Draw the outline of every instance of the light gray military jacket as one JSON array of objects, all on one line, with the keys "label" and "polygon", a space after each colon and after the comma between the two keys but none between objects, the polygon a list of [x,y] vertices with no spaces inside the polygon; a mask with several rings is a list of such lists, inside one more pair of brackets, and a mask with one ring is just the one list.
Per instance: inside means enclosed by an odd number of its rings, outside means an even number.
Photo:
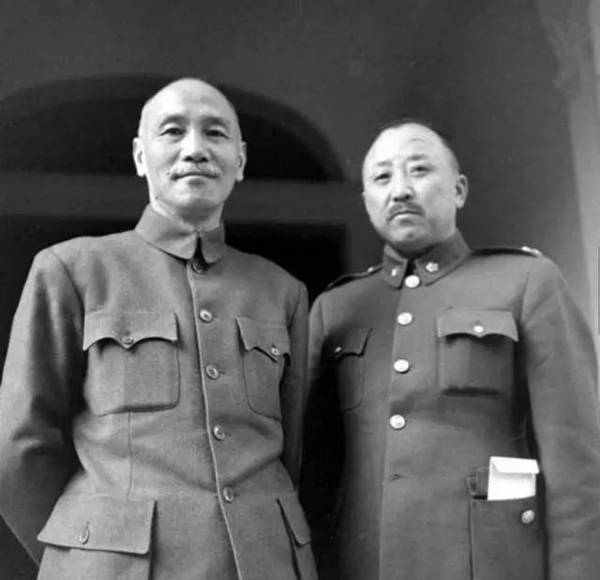
[{"label": "light gray military jacket", "polygon": [[196,235],[147,208],[135,230],[99,238],[79,238],[45,249],[35,258],[15,317],[0,392],[0,508],[5,519],[41,566],[40,579],[242,579],[246,580],[314,578],[309,532],[294,489],[300,462],[301,427],[305,405],[304,377],[307,303],[305,287],[279,267],[259,257],[242,253],[225,245],[222,227],[203,236],[198,244]]}]

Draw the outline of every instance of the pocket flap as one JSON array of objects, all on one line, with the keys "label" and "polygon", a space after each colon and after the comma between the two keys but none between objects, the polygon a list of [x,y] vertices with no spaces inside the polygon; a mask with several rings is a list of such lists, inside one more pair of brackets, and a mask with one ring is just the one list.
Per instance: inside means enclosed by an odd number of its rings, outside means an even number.
[{"label": "pocket flap", "polygon": [[153,515],[155,500],[135,500],[103,495],[66,494],[59,499],[46,524],[38,536],[38,540],[44,543],[65,547],[93,550],[111,551],[138,554],[148,554],[150,547]]},{"label": "pocket flap", "polygon": [[273,322],[257,321],[249,318],[241,317],[237,317],[236,320],[245,350],[249,351],[253,349],[258,349],[275,361],[284,354],[290,354],[290,349],[289,335],[285,325],[280,323]]},{"label": "pocket flap", "polygon": [[287,526],[291,533],[297,545],[305,545],[311,541],[310,530],[305,518],[303,510],[295,493],[281,496],[277,500],[282,510]]},{"label": "pocket flap", "polygon": [[125,349],[129,349],[142,340],[150,338],[159,338],[173,342],[177,342],[177,326],[175,314],[171,312],[149,311],[129,311],[116,313],[111,312],[98,311],[86,314],[84,324],[83,350],[87,350],[93,344],[103,339],[111,339],[117,342]]},{"label": "pocket flap", "polygon": [[504,310],[466,310],[450,309],[439,315],[437,319],[437,333],[439,338],[457,334],[466,334],[480,338],[492,335],[500,335],[505,336],[516,342],[518,341],[518,333],[515,321],[512,312]]},{"label": "pocket flap", "polygon": [[356,326],[339,333],[334,334],[329,342],[327,350],[331,357],[337,359],[349,354],[356,355],[362,355],[364,351],[368,337],[372,328]]}]

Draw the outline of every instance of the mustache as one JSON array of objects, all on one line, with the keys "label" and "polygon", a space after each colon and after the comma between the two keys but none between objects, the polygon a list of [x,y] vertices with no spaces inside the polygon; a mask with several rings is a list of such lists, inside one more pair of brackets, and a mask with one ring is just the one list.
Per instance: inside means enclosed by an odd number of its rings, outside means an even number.
[{"label": "mustache", "polygon": [[424,212],[421,206],[415,203],[408,201],[410,202],[399,203],[395,203],[390,206],[387,210],[387,217],[388,221],[392,220],[396,216],[400,214],[408,214],[406,213],[424,216]]},{"label": "mustache", "polygon": [[202,164],[204,165],[192,165],[177,167],[170,172],[171,178],[177,179],[189,176],[198,176],[212,178],[220,177],[220,171],[216,168],[212,166]]}]

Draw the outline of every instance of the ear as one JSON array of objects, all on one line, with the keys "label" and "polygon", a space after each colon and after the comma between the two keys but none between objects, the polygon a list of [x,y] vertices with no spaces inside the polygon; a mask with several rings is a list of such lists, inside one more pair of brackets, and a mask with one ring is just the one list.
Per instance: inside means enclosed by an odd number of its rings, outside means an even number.
[{"label": "ear", "polygon": [[236,181],[241,182],[244,177],[244,169],[246,164],[247,158],[246,151],[247,151],[245,142],[241,141],[240,143],[238,155],[238,167],[236,175]]},{"label": "ear", "polygon": [[465,175],[459,174],[456,181],[455,186],[455,195],[456,206],[459,210],[465,205],[468,195],[469,188],[468,179]]},{"label": "ear", "polygon": [[146,175],[144,155],[143,146],[140,138],[136,136],[133,140],[132,147],[133,158],[136,169],[136,172],[139,177],[143,177]]}]

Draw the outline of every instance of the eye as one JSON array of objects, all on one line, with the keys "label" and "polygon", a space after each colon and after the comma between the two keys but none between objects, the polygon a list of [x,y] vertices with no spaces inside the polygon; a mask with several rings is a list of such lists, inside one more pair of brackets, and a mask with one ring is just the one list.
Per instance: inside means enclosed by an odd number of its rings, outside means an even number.
[{"label": "eye", "polygon": [[211,138],[216,139],[229,139],[229,134],[225,129],[221,127],[216,126],[214,127],[209,127],[206,131],[206,135]]},{"label": "eye", "polygon": [[387,183],[390,181],[391,177],[391,173],[389,172],[381,172],[383,173],[378,173],[373,176],[372,179],[375,183],[382,185]]},{"label": "eye", "polygon": [[426,164],[422,163],[418,163],[410,166],[408,168],[410,175],[418,176],[422,176],[427,174],[430,170],[430,166]]},{"label": "eye", "polygon": [[181,127],[174,125],[168,125],[161,130],[160,135],[175,137],[183,135],[184,131]]}]

